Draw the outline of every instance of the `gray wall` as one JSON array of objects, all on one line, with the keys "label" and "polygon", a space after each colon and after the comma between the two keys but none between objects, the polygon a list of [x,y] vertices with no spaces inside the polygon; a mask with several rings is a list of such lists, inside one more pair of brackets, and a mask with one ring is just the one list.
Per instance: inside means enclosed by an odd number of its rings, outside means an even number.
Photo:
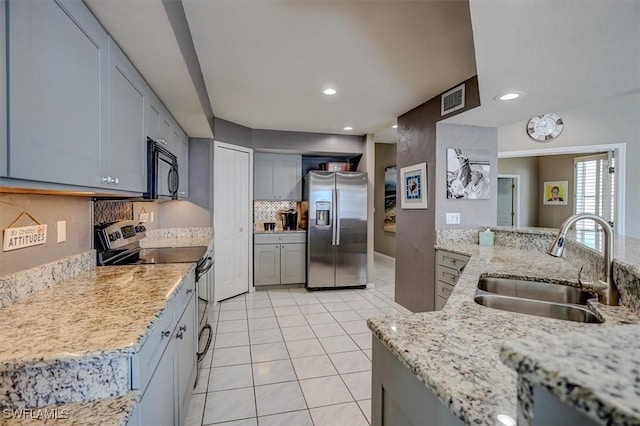
[{"label": "gray wall", "polygon": [[[516,122],[499,128],[499,151],[503,153],[516,152],[518,157],[526,150],[534,151],[535,156],[542,148],[569,149],[576,147],[587,147],[591,145],[618,144],[626,143],[626,170],[619,170],[626,176],[625,200],[625,234],[630,237],[640,238],[640,222],[637,218],[640,207],[640,191],[637,184],[640,180],[640,168],[636,164],[640,156],[640,93],[636,91],[627,94],[598,99],[588,103],[554,111],[562,117],[565,123],[564,131],[559,137],[543,147],[529,138],[523,130],[526,125],[526,120]],[[584,148],[573,152],[587,152]],[[616,227],[617,232],[622,228]],[[602,150],[599,148],[592,151]]]},{"label": "gray wall", "polygon": [[[435,240],[435,218],[436,208],[435,203],[430,203],[428,209],[420,210],[397,210],[396,257],[396,301],[414,312],[434,310]],[[398,117],[397,168],[401,168],[423,162],[427,163],[428,182],[436,182],[436,173],[445,173],[445,170],[436,170],[436,123],[442,119],[440,108],[440,95]],[[465,100],[465,108],[445,116],[448,117],[479,106],[479,97],[477,76],[466,81]],[[436,185],[428,185],[428,200],[435,200]]]},{"label": "gray wall", "polygon": [[[538,181],[538,195],[537,199],[538,213],[538,226],[542,227],[559,228],[564,220],[569,216],[573,214],[574,180],[574,159],[575,155],[558,155],[556,156],[546,156],[538,157],[539,176]],[[569,197],[567,205],[544,205],[542,201],[544,193],[544,182],[549,181],[564,181],[568,181]]]},{"label": "gray wall", "polygon": [[[0,251],[0,275],[6,275],[21,270],[37,266],[41,264],[54,261],[67,256],[84,252],[91,249],[92,233],[93,228],[91,211],[92,205],[91,199],[87,197],[20,194],[0,194],[0,221],[3,229],[7,227],[24,211],[28,211],[42,223],[48,224],[46,244],[5,252]],[[66,242],[57,243],[57,221],[66,220],[66,234],[67,238]],[[34,224],[28,217],[24,217],[13,226],[29,226]]]},{"label": "gray wall", "polygon": [[302,132],[257,129],[253,129],[219,118],[215,118],[215,140],[231,144],[252,148],[259,151],[269,151],[287,153],[318,154],[360,154],[365,153],[365,136],[360,136]]},{"label": "gray wall", "polygon": [[538,226],[538,207],[540,200],[538,190],[538,157],[527,157],[523,158],[504,158],[498,160],[498,173],[502,174],[519,175],[520,207],[519,205],[520,226]]},{"label": "gray wall", "polygon": [[[460,125],[454,124],[438,123],[436,136],[437,152],[436,199],[435,197],[436,219],[435,223],[437,229],[465,228],[473,228],[485,226],[494,226],[497,221],[497,174],[498,170],[497,149],[498,143],[497,128]],[[447,199],[446,191],[447,153],[447,148],[455,148],[481,150],[489,151],[490,167],[490,199],[483,200]],[[460,212],[461,221],[460,225],[446,225],[446,212]]]},{"label": "gray wall", "polygon": [[392,166],[396,164],[396,144],[375,143],[375,175],[374,198],[374,206],[375,210],[374,217],[374,251],[393,257],[395,257],[396,242],[395,233],[384,232],[385,194],[384,175],[386,167]]}]

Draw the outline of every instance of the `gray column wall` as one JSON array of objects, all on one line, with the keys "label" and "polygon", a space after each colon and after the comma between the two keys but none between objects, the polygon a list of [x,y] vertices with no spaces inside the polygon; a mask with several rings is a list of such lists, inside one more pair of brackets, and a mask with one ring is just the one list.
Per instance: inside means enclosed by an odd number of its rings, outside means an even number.
[{"label": "gray column wall", "polygon": [[[423,210],[402,210],[398,198],[396,243],[396,302],[415,312],[434,310],[435,251],[436,187],[436,173],[446,173],[446,171],[437,169],[436,123],[441,120],[440,95],[398,117],[397,169],[426,161],[427,166],[428,191],[429,207]],[[447,118],[480,105],[477,76],[466,80],[465,97],[465,108],[445,116]]]},{"label": "gray column wall", "polygon": [[[442,123],[438,123],[436,140],[437,150],[436,168],[437,172],[436,179],[436,197],[435,201],[436,211],[436,229],[469,228],[495,226],[497,222],[497,184],[498,164],[497,153],[498,141],[497,128]],[[446,192],[447,148],[456,148],[489,151],[490,167],[490,199],[483,200],[447,199]],[[459,225],[446,225],[446,212],[460,212],[461,221]]]},{"label": "gray column wall", "polygon": [[[395,257],[396,245],[395,233],[384,232],[385,198],[384,175],[386,167],[392,166],[396,164],[396,144],[375,143],[375,185],[374,189],[375,193],[374,238],[374,250],[391,257]],[[397,208],[399,208],[399,198],[397,198]]]}]

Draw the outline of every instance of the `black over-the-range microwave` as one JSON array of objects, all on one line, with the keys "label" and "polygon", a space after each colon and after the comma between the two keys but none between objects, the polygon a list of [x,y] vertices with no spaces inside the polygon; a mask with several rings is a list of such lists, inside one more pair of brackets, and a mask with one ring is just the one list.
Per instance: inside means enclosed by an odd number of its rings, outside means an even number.
[{"label": "black over-the-range microwave", "polygon": [[177,157],[168,150],[164,141],[156,141],[147,137],[147,192],[145,192],[143,198],[148,199],[171,199],[176,200],[178,197],[179,177]]}]

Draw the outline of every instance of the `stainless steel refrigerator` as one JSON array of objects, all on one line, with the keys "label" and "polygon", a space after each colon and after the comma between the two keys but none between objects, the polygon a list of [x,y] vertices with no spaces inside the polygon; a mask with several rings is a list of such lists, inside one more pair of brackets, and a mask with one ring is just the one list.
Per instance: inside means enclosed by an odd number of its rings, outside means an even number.
[{"label": "stainless steel refrigerator", "polygon": [[308,202],[307,261],[308,268],[307,281],[307,288],[328,288],[366,286],[367,282],[367,173],[311,171],[305,176],[304,199]]}]

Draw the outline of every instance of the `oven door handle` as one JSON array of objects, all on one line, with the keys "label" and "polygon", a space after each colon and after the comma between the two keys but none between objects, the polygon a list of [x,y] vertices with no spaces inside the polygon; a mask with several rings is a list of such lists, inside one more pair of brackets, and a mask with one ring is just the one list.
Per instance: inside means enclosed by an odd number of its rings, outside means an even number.
[{"label": "oven door handle", "polygon": [[196,267],[197,278],[196,281],[199,281],[201,277],[209,271],[214,264],[214,261],[211,256],[208,256],[205,260]]}]

